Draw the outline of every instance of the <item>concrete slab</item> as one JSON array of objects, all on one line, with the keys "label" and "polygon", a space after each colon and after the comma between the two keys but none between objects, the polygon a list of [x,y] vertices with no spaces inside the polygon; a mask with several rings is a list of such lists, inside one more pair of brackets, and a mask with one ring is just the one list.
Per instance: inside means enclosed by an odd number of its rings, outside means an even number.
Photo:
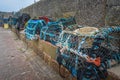
[{"label": "concrete slab", "polygon": [[58,75],[60,74],[55,74],[57,73],[53,71],[51,67],[47,66],[43,60],[31,50],[27,49],[27,47],[22,43],[23,42],[19,40],[15,40],[15,38],[13,34],[10,30],[6,30],[1,27],[0,28],[0,80],[62,80],[62,78]]}]

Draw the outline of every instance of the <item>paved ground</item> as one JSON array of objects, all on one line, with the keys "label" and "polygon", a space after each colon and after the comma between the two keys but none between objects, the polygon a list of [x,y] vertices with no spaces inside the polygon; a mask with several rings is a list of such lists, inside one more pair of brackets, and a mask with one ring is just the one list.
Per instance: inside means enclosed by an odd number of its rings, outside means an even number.
[{"label": "paved ground", "polygon": [[15,36],[13,34],[10,30],[4,30],[4,29],[0,27],[0,80],[62,80],[60,76],[53,71],[51,67],[47,66],[42,59],[31,50],[27,49],[26,51],[26,47],[23,44],[23,42],[19,40],[15,40]]},{"label": "paved ground", "polygon": [[107,70],[111,73],[109,74],[113,74],[111,75],[115,78],[117,78],[117,80],[120,80],[120,64],[119,64]]}]

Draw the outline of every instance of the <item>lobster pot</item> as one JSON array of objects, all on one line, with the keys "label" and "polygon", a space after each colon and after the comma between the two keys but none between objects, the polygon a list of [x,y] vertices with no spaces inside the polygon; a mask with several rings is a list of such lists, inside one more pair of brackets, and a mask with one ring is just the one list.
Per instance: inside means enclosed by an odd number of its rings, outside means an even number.
[{"label": "lobster pot", "polygon": [[120,47],[120,32],[114,32],[116,33],[112,33],[108,36],[109,38],[105,41],[109,43],[107,44],[110,45],[111,49],[115,51],[119,51]]},{"label": "lobster pot", "polygon": [[108,74],[107,69],[111,67],[112,60],[115,60],[116,62],[120,62],[120,53],[119,44],[120,40],[118,36],[119,32],[120,32],[120,28],[118,27],[103,29],[98,30],[97,28],[91,27],[83,27],[85,28],[80,28],[74,31],[62,31],[62,33],[61,33],[58,41],[57,46],[59,46],[57,53],[58,55],[57,59],[58,63],[62,65],[68,69],[72,74],[73,76],[77,77],[78,80],[83,80],[85,79],[92,80],[90,79],[95,80],[106,79],[107,75]]},{"label": "lobster pot", "polygon": [[104,56],[110,56],[108,57],[102,57],[103,54],[101,54],[101,57],[104,58],[103,60],[107,59],[105,60],[109,60],[109,64],[108,62],[109,66],[108,66],[110,69],[110,66],[113,66],[120,62],[120,27],[109,27],[111,28],[106,28],[101,31],[101,35],[102,34],[104,35],[100,37],[103,38],[103,39],[100,44],[101,44],[101,49],[100,47],[99,53],[102,52],[104,53]]},{"label": "lobster pot", "polygon": [[36,35],[40,34],[40,31],[43,26],[45,26],[45,24],[44,20],[29,20],[27,25],[26,28],[25,34],[27,39],[32,40],[38,38],[34,35],[38,34]]},{"label": "lobster pot", "polygon": [[62,24],[64,27],[65,30],[68,26],[76,24],[75,18],[74,17],[70,17],[68,18],[61,18],[57,20],[58,23],[62,23]]},{"label": "lobster pot", "polygon": [[83,41],[83,45],[82,43],[80,47],[83,48],[91,48],[93,43],[96,32],[98,32],[98,29],[93,27],[87,27],[85,28],[81,28],[74,31],[63,31],[60,35],[58,42],[58,44],[56,45],[60,46],[60,45],[67,48],[72,49],[77,51],[80,43]]},{"label": "lobster pot", "polygon": [[40,36],[41,39],[49,42],[54,45],[55,45],[58,39],[58,37],[62,30],[62,25],[61,27],[58,23],[54,22],[49,22],[49,24],[41,29]]},{"label": "lobster pot", "polygon": [[75,32],[74,30],[75,34],[80,34],[76,36],[78,36],[80,41],[78,42],[81,43],[83,41],[85,41],[84,44],[83,43],[81,47],[86,48],[91,48],[92,47],[95,35],[99,32],[98,28],[92,27],[87,26],[87,27],[80,28],[75,30]]}]

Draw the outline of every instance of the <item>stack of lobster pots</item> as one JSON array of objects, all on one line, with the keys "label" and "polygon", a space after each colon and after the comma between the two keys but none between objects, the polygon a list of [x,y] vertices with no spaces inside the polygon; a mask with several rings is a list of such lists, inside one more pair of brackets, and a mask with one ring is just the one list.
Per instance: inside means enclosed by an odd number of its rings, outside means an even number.
[{"label": "stack of lobster pots", "polygon": [[[118,34],[116,35],[120,34],[120,27],[116,26],[107,28],[97,28],[89,26],[83,26],[77,25],[74,18],[63,18],[59,19],[56,21],[54,21],[46,17],[40,17],[39,19],[35,20],[30,20],[28,21],[28,25],[25,26],[24,34],[21,34],[21,39],[28,44],[30,48],[31,48],[39,55],[40,55],[43,60],[57,72],[66,80],[104,80],[108,78],[108,69],[112,67],[114,65],[119,63],[120,61],[120,43],[119,45],[120,38],[117,38],[119,37],[114,35]],[[113,65],[113,61],[115,62]]]}]

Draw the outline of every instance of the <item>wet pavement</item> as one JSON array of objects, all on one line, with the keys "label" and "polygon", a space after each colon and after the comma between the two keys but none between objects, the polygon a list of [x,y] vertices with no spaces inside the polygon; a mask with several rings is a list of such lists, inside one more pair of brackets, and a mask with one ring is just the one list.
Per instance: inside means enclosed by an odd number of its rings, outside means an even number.
[{"label": "wet pavement", "polygon": [[35,54],[32,50],[28,49],[27,48],[24,43],[20,40],[16,40],[15,37],[15,35],[10,30],[6,30],[0,27],[0,80],[62,80],[62,78],[55,72],[54,72],[52,68],[46,64],[45,63],[39,56]]}]

